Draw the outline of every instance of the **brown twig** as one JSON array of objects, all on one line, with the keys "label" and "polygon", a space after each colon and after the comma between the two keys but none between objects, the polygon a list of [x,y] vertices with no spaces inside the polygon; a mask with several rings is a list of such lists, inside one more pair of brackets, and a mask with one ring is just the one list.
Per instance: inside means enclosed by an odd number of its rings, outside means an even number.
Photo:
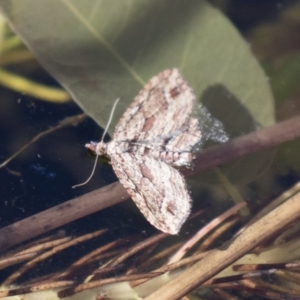
[{"label": "brown twig", "polygon": [[238,204],[237,204],[223,213],[221,215],[214,219],[204,227],[201,229],[190,239],[170,258],[169,263],[170,264],[174,263],[180,260],[196,243],[213,228],[217,227],[217,226],[231,216],[238,213],[239,210],[247,204],[244,202]]},{"label": "brown twig", "polygon": [[5,250],[24,241],[32,238],[73,221],[120,202],[129,198],[125,190],[122,185],[117,182],[105,187],[76,198],[32,216],[8,226],[0,229],[0,250]]},{"label": "brown twig", "polygon": [[48,258],[61,251],[65,250],[65,249],[77,244],[81,243],[87,240],[89,240],[105,233],[107,230],[103,229],[105,230],[99,230],[93,233],[89,233],[72,240],[60,245],[56,246],[30,261],[22,266],[20,269],[13,273],[2,283],[4,286],[10,284],[20,276],[38,263]]},{"label": "brown twig", "polygon": [[233,270],[238,272],[245,271],[263,270],[274,269],[299,269],[300,267],[300,262],[298,261],[299,262],[287,263],[280,263],[260,264],[238,264],[233,266]]},{"label": "brown twig", "polygon": [[121,263],[122,263],[129,257],[133,255],[151,245],[155,243],[157,243],[168,236],[169,235],[165,233],[162,233],[158,234],[145,240],[134,246],[126,252],[111,263],[110,266],[116,266]]},{"label": "brown twig", "polygon": [[144,299],[147,300],[152,300],[156,299],[167,300],[176,300],[187,294],[211,278],[230,265],[245,254],[249,252],[261,243],[280,230],[281,230],[294,222],[299,218],[300,210],[300,193],[299,193],[271,212],[247,228],[236,237],[230,240],[218,249],[212,250],[210,254],[205,257],[199,262],[196,263],[175,278],[153,293]]},{"label": "brown twig", "polygon": [[223,236],[226,231],[230,231],[228,230],[237,224],[236,223],[240,221],[240,217],[238,216],[237,216],[230,219],[225,222],[219,227],[218,227],[200,244],[198,250],[197,248],[196,253],[201,253],[207,250],[212,245],[214,241],[218,240],[221,236]]},{"label": "brown twig", "polygon": [[231,140],[225,143],[208,148],[201,152],[195,159],[193,169],[190,169],[183,172],[186,176],[191,176],[199,173],[203,171],[223,164],[249,154],[276,146],[288,141],[290,141],[300,137],[300,115],[269,127],[261,129]]},{"label": "brown twig", "polygon": [[[95,212],[123,201],[129,198],[128,194],[119,182],[118,182],[69,201],[28,218],[15,223],[0,230],[0,251],[7,249],[21,242],[29,239]],[[193,169],[182,171],[186,176],[190,176],[205,170],[253,152],[269,148],[287,141],[292,140],[300,136],[300,117],[296,117],[288,120],[232,140],[226,143],[206,149],[198,155],[195,161]]]},{"label": "brown twig", "polygon": [[51,278],[55,279],[59,278],[60,279],[65,278],[76,272],[79,269],[86,265],[96,256],[114,248],[128,242],[128,239],[122,239],[114,241],[113,241],[98,248],[76,261],[70,266],[69,266],[67,270]]},{"label": "brown twig", "polygon": [[5,257],[0,259],[0,269],[2,269],[12,265],[21,263],[21,262],[29,260],[34,258],[40,253],[38,252],[33,252],[29,253],[26,253],[18,255],[8,256],[10,257]]},{"label": "brown twig", "polygon": [[39,291],[55,289],[62,288],[66,288],[66,287],[74,285],[76,283],[73,281],[57,281],[59,282],[54,282],[42,284],[32,285],[14,289],[10,290],[8,290],[0,291],[0,298],[12,296],[25,294],[32,293]]},{"label": "brown twig", "polygon": [[152,278],[162,274],[158,273],[154,272],[156,273],[139,274],[135,275],[128,275],[117,277],[104,279],[90,282],[79,285],[76,287],[63,290],[58,292],[58,297],[62,298],[65,297],[90,289],[113,283],[128,281],[136,280],[144,278]]}]

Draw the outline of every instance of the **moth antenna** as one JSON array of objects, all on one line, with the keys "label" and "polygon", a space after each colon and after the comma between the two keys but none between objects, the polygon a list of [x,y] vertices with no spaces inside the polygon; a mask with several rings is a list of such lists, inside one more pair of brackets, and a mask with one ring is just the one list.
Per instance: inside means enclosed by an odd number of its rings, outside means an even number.
[{"label": "moth antenna", "polygon": [[[113,115],[118,102],[119,102],[120,98],[117,98],[115,101],[110,114],[109,119],[108,121],[105,129],[100,142],[102,143],[105,136],[112,120]],[[93,176],[95,172],[96,166],[98,161],[99,155],[97,154],[96,158],[92,171],[91,175],[88,178],[85,182],[72,186],[72,188],[76,188],[80,186],[82,186],[86,184],[90,181]]]},{"label": "moth antenna", "polygon": [[109,119],[108,121],[105,129],[101,139],[101,142],[103,142],[103,140],[106,134],[112,120],[113,115],[118,102],[119,102],[120,98],[117,98],[115,101],[110,114]]},{"label": "moth antenna", "polygon": [[92,173],[91,174],[85,182],[72,186],[72,188],[76,188],[80,186],[82,186],[86,184],[90,181],[93,176],[95,172],[96,166],[98,161],[99,155],[97,155],[95,161],[92,171]]}]

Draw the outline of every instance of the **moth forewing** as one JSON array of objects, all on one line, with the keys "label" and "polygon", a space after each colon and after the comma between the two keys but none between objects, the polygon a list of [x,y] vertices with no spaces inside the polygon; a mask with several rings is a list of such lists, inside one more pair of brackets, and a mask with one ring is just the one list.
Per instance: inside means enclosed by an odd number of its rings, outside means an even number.
[{"label": "moth forewing", "polygon": [[169,69],[160,73],[149,81],[136,97],[132,103],[122,116],[115,129],[112,141],[106,144],[101,141],[99,144],[91,143],[85,146],[99,155],[109,155],[115,173],[138,207],[150,223],[160,230],[170,234],[177,234],[190,213],[191,207],[191,199],[187,189],[185,181],[181,174],[172,166],[189,166],[193,157],[191,152],[194,145],[200,141],[201,137],[197,119],[191,116],[195,100],[195,95],[177,69]]}]

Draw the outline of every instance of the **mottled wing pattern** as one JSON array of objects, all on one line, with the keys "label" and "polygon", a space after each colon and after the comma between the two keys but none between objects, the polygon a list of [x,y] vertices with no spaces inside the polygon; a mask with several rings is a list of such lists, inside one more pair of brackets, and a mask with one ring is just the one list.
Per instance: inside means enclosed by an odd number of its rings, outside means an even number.
[{"label": "mottled wing pattern", "polygon": [[193,91],[182,77],[176,68],[164,71],[152,78],[149,82],[140,92],[121,118],[115,129],[113,141],[105,145],[102,141],[96,145],[92,143],[85,145],[99,155],[106,155],[110,157],[112,166],[117,176],[147,220],[160,230],[170,234],[177,234],[190,212],[191,200],[183,177],[172,165],[176,166],[189,165],[192,159],[191,149],[201,138],[197,119],[191,117],[195,98]]},{"label": "mottled wing pattern", "polygon": [[177,69],[172,69],[164,71],[153,77],[145,87],[140,92],[126,111],[116,126],[114,133],[114,141],[126,141],[152,145],[158,149],[160,147],[164,150],[176,152],[185,151],[189,151],[193,145],[199,141],[201,137],[200,131],[198,129],[198,120],[190,117],[195,100],[195,96],[192,90],[187,84]]},{"label": "mottled wing pattern", "polygon": [[111,155],[111,163],[114,170],[120,181],[132,198],[142,213],[150,223],[162,231],[171,234],[177,234],[188,216],[191,208],[191,200],[184,179],[178,171],[164,162],[147,156],[134,153],[124,153],[120,154],[115,154]]}]

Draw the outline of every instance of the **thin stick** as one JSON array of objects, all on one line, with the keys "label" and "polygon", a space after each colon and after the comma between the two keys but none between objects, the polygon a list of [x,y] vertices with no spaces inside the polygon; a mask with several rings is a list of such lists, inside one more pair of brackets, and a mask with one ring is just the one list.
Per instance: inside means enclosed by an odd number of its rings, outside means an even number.
[{"label": "thin stick", "polygon": [[67,126],[76,124],[84,120],[88,116],[84,113],[82,114],[77,115],[70,117],[68,117],[61,121],[54,127],[52,127],[42,132],[37,135],[29,142],[23,146],[16,152],[3,162],[0,165],[0,169],[4,167],[9,163],[16,157],[22,153],[24,151],[31,145],[43,137],[62,128]]},{"label": "thin stick", "polygon": [[300,205],[300,193],[298,193],[283,204],[250,226],[241,233],[224,244],[218,249],[212,250],[209,255],[208,255],[163,286],[150,295],[144,298],[146,300],[153,300],[157,299],[166,300],[175,300],[179,299],[193,290],[229,266],[238,259],[255,248],[261,243],[280,231],[281,230],[299,219]]},{"label": "thin stick", "polygon": [[[64,203],[0,229],[0,252],[12,246],[46,232],[100,210],[121,202],[130,198],[125,189],[118,181],[102,188]],[[185,176],[190,176],[212,167],[216,166],[250,153],[260,150],[266,149],[290,140],[300,137],[300,117],[298,116],[266,128],[262,129],[256,132],[253,132],[220,145],[209,148],[200,153],[194,163],[194,169],[185,169],[183,172]]]}]

